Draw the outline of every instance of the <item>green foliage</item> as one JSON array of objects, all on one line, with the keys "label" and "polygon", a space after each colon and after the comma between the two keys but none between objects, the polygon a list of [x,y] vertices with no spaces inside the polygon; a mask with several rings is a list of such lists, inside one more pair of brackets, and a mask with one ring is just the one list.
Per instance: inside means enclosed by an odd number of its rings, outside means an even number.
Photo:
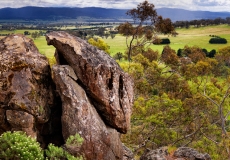
[{"label": "green foliage", "polygon": [[[14,132],[7,132],[3,133],[0,137],[0,159],[8,160],[12,159],[29,160],[43,160],[44,158],[43,150],[41,149],[40,144],[36,141],[37,140],[27,136],[24,132],[18,131]],[[82,156],[76,157],[75,157],[62,148],[60,147],[54,146],[53,144],[49,144],[47,149],[45,151],[46,158],[44,159],[51,160],[58,160],[62,159],[75,160],[83,160]],[[77,135],[71,136],[69,137],[66,142],[67,145],[81,147],[81,146],[83,142],[83,138],[81,138],[79,134],[75,134]]]},{"label": "green foliage", "polygon": [[31,36],[34,40],[40,37],[40,35],[41,37],[40,32],[36,31],[34,32],[33,33],[32,31]]},{"label": "green foliage", "polygon": [[78,133],[74,135],[72,135],[67,139],[66,144],[67,145],[72,145],[80,147],[82,144],[84,140]]},{"label": "green foliage", "polygon": [[30,35],[30,32],[28,31],[24,31],[24,35]]},{"label": "green foliage", "polygon": [[110,47],[107,45],[109,44],[107,44],[100,38],[97,39],[91,38],[87,41],[92,45],[95,46],[109,54],[110,53],[109,50]]},{"label": "green foliage", "polygon": [[63,150],[63,148],[52,145],[54,144],[49,144],[48,147],[45,152],[46,154],[46,159],[49,160],[58,160],[62,159],[75,160],[82,160],[82,157],[75,157],[68,153],[67,151]]},{"label": "green foliage", "polygon": [[211,38],[209,41],[210,44],[226,44],[227,42],[228,41],[224,38]]},{"label": "green foliage", "polygon": [[[49,144],[48,148],[45,152],[47,157],[46,159],[50,159],[55,160],[63,159],[67,158],[69,160],[83,160],[82,156],[76,157],[75,157],[62,148],[54,146],[53,144]],[[74,146],[76,148],[74,149],[79,148],[80,148],[84,140],[77,132],[75,135],[71,135],[66,141],[66,146],[67,148],[70,147]]]},{"label": "green foliage", "polygon": [[122,136],[123,141],[128,146],[133,149],[135,154],[140,155],[147,148],[158,148],[164,146],[170,146],[174,148],[182,146],[187,146],[195,148],[202,152],[206,152],[210,154],[212,158],[217,160],[226,159],[230,153],[228,153],[229,141],[228,135],[229,127],[229,122],[225,120],[229,116],[230,100],[229,96],[230,92],[229,68],[228,63],[230,51],[228,47],[219,50],[215,57],[210,58],[205,55],[204,50],[195,46],[192,47],[186,46],[179,52],[183,57],[178,57],[175,51],[166,45],[161,56],[151,61],[144,56],[145,49],[141,54],[133,56],[133,61],[129,64],[121,64],[122,68],[133,77],[135,85],[135,99],[131,121],[132,123],[131,131],[126,135]]},{"label": "green foliage", "polygon": [[155,42],[157,43],[154,42],[154,44],[170,44],[171,43],[169,39],[170,38],[164,38],[160,39],[160,41],[159,43]]},{"label": "green foliage", "polygon": [[52,145],[54,144],[49,144],[48,147],[45,152],[46,156],[46,159],[50,159],[57,160],[65,157],[65,152],[62,148]]},{"label": "green foliage", "polygon": [[6,159],[4,160],[14,159],[29,160],[27,159],[39,160],[43,160],[43,152],[38,142],[36,142],[36,140],[30,137],[26,137],[28,136],[24,133],[22,132],[4,132],[0,137],[0,159]]},{"label": "green foliage", "polygon": [[121,52],[118,52],[112,57],[116,60],[122,61],[120,60],[123,58],[123,54]]}]

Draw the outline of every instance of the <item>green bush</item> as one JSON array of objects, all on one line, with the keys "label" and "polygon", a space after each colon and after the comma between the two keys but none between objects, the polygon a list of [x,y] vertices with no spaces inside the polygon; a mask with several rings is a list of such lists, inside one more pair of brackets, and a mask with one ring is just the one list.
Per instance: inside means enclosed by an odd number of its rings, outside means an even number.
[{"label": "green bush", "polygon": [[60,147],[54,146],[53,144],[49,144],[48,147],[45,152],[46,154],[46,160],[58,160],[62,159],[75,160],[82,160],[82,157],[75,157],[70,154],[62,148]]},{"label": "green bush", "polygon": [[[45,151],[46,158],[44,158],[44,152],[40,146],[40,144],[36,141],[37,140],[27,136],[24,132],[19,131],[13,132],[8,132],[10,131],[3,133],[0,137],[0,159],[9,160],[19,159],[22,160],[45,160],[43,159],[50,160],[58,160],[62,159],[73,160],[80,160],[84,159],[80,156],[81,157],[75,157],[63,149],[63,148],[52,145],[54,144],[49,144],[47,149]],[[73,145],[78,147],[82,147],[81,146],[83,142],[83,138],[78,134],[71,136],[67,139],[66,144],[69,145]]]},{"label": "green bush", "polygon": [[42,160],[44,159],[43,154],[43,152],[38,142],[36,142],[36,140],[32,138],[27,136],[24,132],[16,131],[18,132],[7,132],[3,133],[0,137],[0,159],[8,160],[12,159],[29,160]]},{"label": "green bush", "polygon": [[227,42],[228,41],[224,38],[211,38],[209,41],[210,44],[226,44]]},{"label": "green bush", "polygon": [[74,135],[71,135],[66,141],[66,145],[72,145],[80,147],[82,144],[84,140],[78,133]]},{"label": "green bush", "polygon": [[[81,156],[77,157],[75,157],[66,151],[62,148],[52,145],[54,144],[49,144],[48,147],[45,152],[46,154],[46,159],[49,160],[51,159],[52,160],[69,159],[67,160],[82,160],[83,158]],[[66,140],[66,144],[67,148],[69,146],[75,146],[80,148],[82,144],[84,139],[77,133],[78,134],[72,135]]]},{"label": "green bush", "polygon": [[112,57],[116,60],[122,61],[120,60],[123,58],[123,54],[121,52],[118,52]]},{"label": "green bush", "polygon": [[164,39],[160,39],[160,41],[158,40],[152,43],[157,44],[170,44],[171,43],[169,39],[167,38],[162,38]]},{"label": "green bush", "polygon": [[167,38],[163,39],[161,39],[161,44],[170,44],[170,40]]}]

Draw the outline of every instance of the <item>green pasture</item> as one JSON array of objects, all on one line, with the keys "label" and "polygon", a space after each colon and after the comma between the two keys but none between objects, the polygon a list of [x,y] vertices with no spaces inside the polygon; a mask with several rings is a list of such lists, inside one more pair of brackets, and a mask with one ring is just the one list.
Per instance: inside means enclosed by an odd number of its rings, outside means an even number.
[{"label": "green pasture", "polygon": [[[217,50],[226,46],[230,46],[230,26],[228,25],[219,25],[217,26],[213,26],[201,27],[197,28],[191,27],[188,29],[183,28],[181,29],[176,29],[176,32],[179,34],[175,37],[174,37],[166,35],[159,35],[160,38],[169,38],[171,42],[170,47],[176,50],[176,51],[180,48],[184,48],[185,45],[192,46],[197,46],[202,48],[206,48],[209,51],[213,49]],[[112,56],[118,52],[122,52],[123,54],[127,47],[126,46],[126,39],[124,36],[117,34],[113,40],[110,36],[106,39],[102,39],[110,46],[110,52]],[[46,41],[44,36],[42,36],[35,40],[34,41],[40,52],[45,55],[49,58],[52,58],[55,50],[54,47],[50,46],[47,45]],[[216,35],[227,39],[228,43],[226,44],[209,44],[210,35]],[[10,31],[2,30],[1,29],[0,34],[16,33],[23,34],[25,30],[16,30]],[[164,46],[165,45],[151,45],[151,48],[160,52],[161,52]],[[32,32],[39,31],[37,30],[28,30],[26,31]]]},{"label": "green pasture", "polygon": [[[183,49],[185,45],[192,46],[198,46],[198,47],[207,49],[209,51],[213,49],[219,50],[217,49],[219,49],[230,45],[230,26],[228,25],[220,25],[216,26],[212,26],[202,27],[196,28],[192,27],[188,29],[176,29],[176,32],[179,34],[175,37],[174,37],[166,35],[160,35],[157,37],[164,38],[169,38],[171,42],[170,47],[176,51],[180,48]],[[117,36],[113,39],[109,38],[104,40],[110,47],[111,55],[112,55],[118,52],[123,52],[126,48],[126,38],[120,35],[115,35]],[[227,39],[228,43],[226,44],[209,44],[210,36],[211,35],[216,35]],[[164,45],[151,45],[151,48],[160,52],[163,50]]]},{"label": "green pasture", "polygon": [[47,58],[52,59],[54,57],[55,49],[53,46],[48,46],[46,41],[45,36],[42,36],[34,40],[35,45],[38,47],[40,53],[46,56]]},{"label": "green pasture", "polygon": [[126,49],[127,48],[126,43],[126,38],[123,36],[119,34],[118,34],[114,37],[116,38],[111,39],[113,38],[109,37],[107,39],[103,39],[110,47],[110,55],[113,55],[117,53],[117,52],[121,52],[123,53]]}]

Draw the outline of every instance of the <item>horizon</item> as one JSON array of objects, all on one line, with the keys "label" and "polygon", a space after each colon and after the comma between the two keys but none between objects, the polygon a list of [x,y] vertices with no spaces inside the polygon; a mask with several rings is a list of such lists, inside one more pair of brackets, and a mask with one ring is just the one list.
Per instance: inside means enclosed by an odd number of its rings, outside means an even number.
[{"label": "horizon", "polygon": [[[83,8],[94,7],[98,8],[117,9],[126,9],[128,10],[134,8],[144,0],[108,0],[110,1],[104,0],[77,0],[73,1],[69,0],[35,0],[32,2],[28,0],[21,0],[20,3],[16,3],[19,1],[13,0],[3,0],[1,3],[0,8],[21,8],[29,6],[34,7],[42,7],[47,8],[45,7],[60,8]],[[182,9],[192,11],[201,11],[222,12],[229,12],[230,1],[228,0],[189,0],[185,1],[183,0],[176,0],[172,2],[171,0],[164,0],[160,1],[156,0],[149,1],[149,3],[151,3],[155,5],[155,9],[164,8],[171,8]]]},{"label": "horizon", "polygon": [[[78,7],[62,6],[24,6],[22,7],[8,7],[0,8],[1,9],[9,8],[10,9],[17,9],[30,7],[45,8],[94,8],[109,9],[113,9],[124,10],[128,10],[130,9],[126,9],[122,8],[124,9],[115,8],[111,8],[97,7],[91,6],[93,7]],[[199,11],[203,12],[201,11],[208,12],[221,12],[230,13],[230,11],[217,11],[201,10],[191,10],[183,8],[166,7],[165,7],[161,7],[159,8],[155,8],[156,10],[159,9],[177,9],[191,11],[197,12],[195,11]]]}]

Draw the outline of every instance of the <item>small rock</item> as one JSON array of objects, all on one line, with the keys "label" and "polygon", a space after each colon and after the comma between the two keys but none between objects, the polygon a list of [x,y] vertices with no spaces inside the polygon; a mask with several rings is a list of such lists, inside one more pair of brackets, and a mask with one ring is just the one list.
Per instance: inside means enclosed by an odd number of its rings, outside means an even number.
[{"label": "small rock", "polygon": [[182,158],[190,160],[211,160],[211,159],[210,155],[206,153],[204,154],[200,153],[196,150],[192,148],[186,147],[181,147],[179,148],[175,151],[173,156],[177,158]]}]

